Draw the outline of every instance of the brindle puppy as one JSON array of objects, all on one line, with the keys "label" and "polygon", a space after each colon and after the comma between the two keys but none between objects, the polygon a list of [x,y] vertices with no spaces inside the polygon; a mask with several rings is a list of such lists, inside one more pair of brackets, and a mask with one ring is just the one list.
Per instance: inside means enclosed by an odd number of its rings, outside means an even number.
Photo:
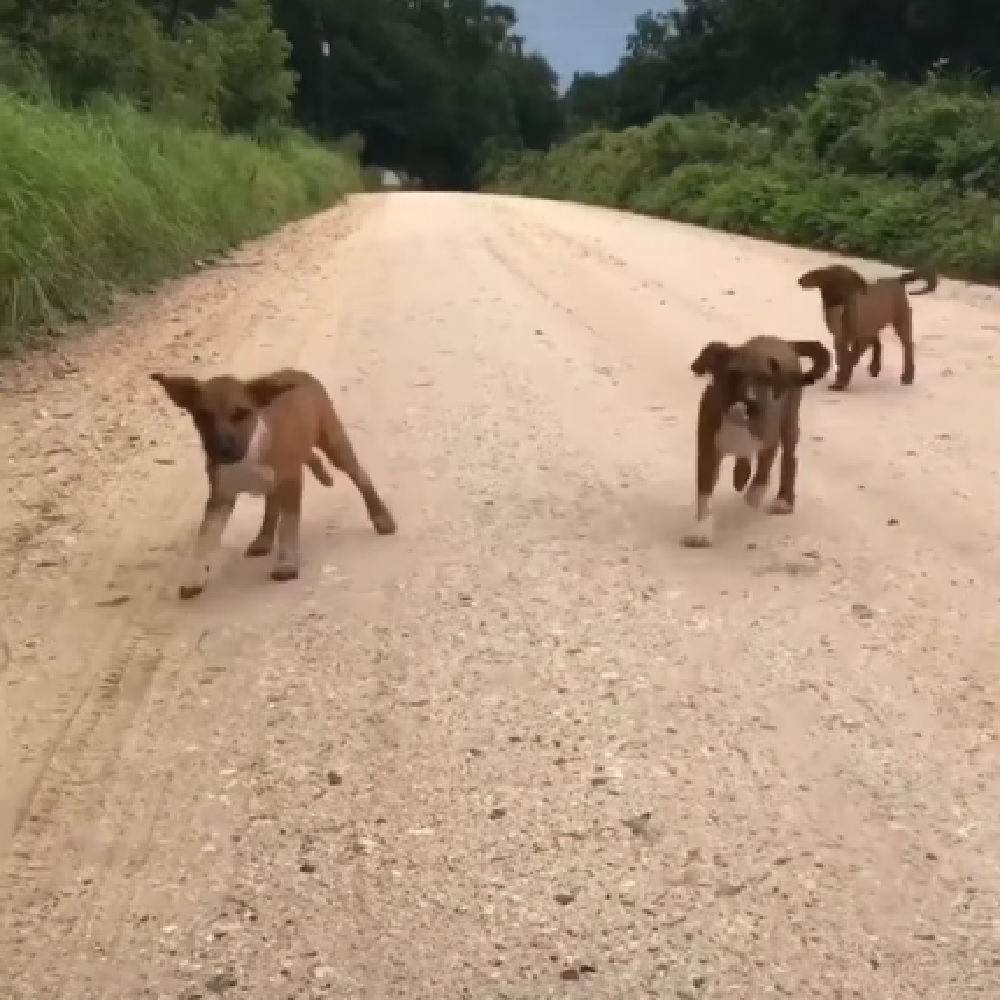
[{"label": "brindle puppy", "polygon": [[[714,341],[707,344],[690,367],[696,375],[712,375],[702,395],[698,413],[696,480],[697,497],[695,525],[681,540],[686,547],[709,547],[713,541],[713,518],[711,503],[724,456],[736,456],[733,480],[735,489],[740,493],[751,478],[751,459],[756,456],[757,466],[744,499],[753,508],[759,507],[769,482],[771,470],[780,446],[781,458],[777,497],[767,508],[771,514],[790,514],[794,508],[800,407],[803,387],[814,384],[828,372],[832,361],[829,350],[819,341],[787,341],[771,336],[758,336],[737,347]],[[803,373],[800,356],[812,360],[812,367]]]}]

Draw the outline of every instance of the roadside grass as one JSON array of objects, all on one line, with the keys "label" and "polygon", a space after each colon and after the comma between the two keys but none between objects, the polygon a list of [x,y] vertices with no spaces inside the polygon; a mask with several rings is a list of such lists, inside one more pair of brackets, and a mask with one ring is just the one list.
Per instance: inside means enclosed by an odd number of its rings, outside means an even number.
[{"label": "roadside grass", "polygon": [[356,152],[351,143],[330,150],[293,130],[276,130],[266,141],[191,128],[148,115],[123,102],[105,98],[81,110],[66,110],[50,101],[0,93],[0,350],[14,350],[30,331],[91,317],[108,307],[114,292],[144,290],[248,239],[266,234],[287,222],[327,207],[363,185]]}]

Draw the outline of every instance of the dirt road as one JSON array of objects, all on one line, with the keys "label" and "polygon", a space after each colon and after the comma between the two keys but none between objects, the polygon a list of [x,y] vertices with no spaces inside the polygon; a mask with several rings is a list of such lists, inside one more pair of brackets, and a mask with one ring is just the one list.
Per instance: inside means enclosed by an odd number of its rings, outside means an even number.
[{"label": "dirt road", "polygon": [[[786,520],[750,513],[723,481],[711,551],[678,546],[692,512],[693,416],[700,385],[687,366],[705,341],[761,334],[823,337],[817,301],[794,281],[816,255],[574,206],[428,194],[371,197],[297,226],[128,309],[117,325],[3,372],[2,638],[0,688],[0,995],[16,999],[286,997],[537,1000],[541,998],[961,998],[1000,995],[1000,296],[954,285],[916,301],[917,385],[902,389],[894,341],[879,381],[860,370],[848,395],[809,389],[804,405],[798,513]],[[239,552],[256,530],[260,501],[243,500],[227,538],[227,560],[200,601],[177,602],[178,571],[205,496],[194,429],[145,376],[152,369],[250,372],[283,364],[307,365],[330,385],[362,458],[401,525],[397,537],[376,537],[350,484],[307,485],[303,579],[281,586]]]}]

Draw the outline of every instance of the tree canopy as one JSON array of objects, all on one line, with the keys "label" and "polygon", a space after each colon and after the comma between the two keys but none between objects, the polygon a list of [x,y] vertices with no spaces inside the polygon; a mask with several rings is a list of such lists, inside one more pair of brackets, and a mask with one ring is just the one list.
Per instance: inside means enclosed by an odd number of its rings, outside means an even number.
[{"label": "tree canopy", "polygon": [[994,84],[1000,75],[1000,5],[974,3],[970,0],[839,0],[835,3],[820,3],[815,0],[684,0],[678,9],[664,14],[647,13],[638,18],[617,70],[605,76],[577,75],[566,94],[567,122],[575,132],[596,124],[620,128],[646,123],[661,113],[684,113],[701,106],[750,114],[801,96],[821,75],[874,63],[892,79],[917,81],[932,67],[977,76],[984,82]]},{"label": "tree canopy", "polygon": [[513,8],[484,0],[67,0],[0,0],[0,82],[22,87],[32,67],[61,101],[79,104],[102,92],[125,96],[149,110],[232,131],[257,132],[285,123],[302,126],[325,139],[356,133],[364,136],[366,161],[401,170],[437,187],[473,187],[485,154],[496,149],[546,148],[562,131],[563,113],[554,72],[544,58],[525,49]]}]

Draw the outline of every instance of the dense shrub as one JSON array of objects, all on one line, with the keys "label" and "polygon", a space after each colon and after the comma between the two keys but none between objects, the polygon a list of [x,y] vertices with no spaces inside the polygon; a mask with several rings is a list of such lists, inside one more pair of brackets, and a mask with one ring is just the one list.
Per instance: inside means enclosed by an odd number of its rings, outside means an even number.
[{"label": "dense shrub", "polygon": [[932,76],[919,88],[893,84],[874,69],[822,78],[801,104],[773,111],[749,126],[712,113],[659,117],[646,126],[622,132],[590,131],[545,154],[493,163],[488,186],[503,191],[593,202],[798,244],[870,256],[905,265],[929,262],[946,272],[987,280],[1000,279],[1000,99],[966,82],[963,86]]}]

